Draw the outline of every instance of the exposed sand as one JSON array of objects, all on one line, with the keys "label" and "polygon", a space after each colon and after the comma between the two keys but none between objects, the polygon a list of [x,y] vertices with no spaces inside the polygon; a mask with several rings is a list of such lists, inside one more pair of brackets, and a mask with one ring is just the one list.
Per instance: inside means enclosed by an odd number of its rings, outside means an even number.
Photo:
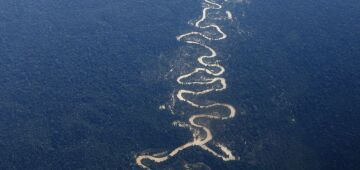
[{"label": "exposed sand", "polygon": [[[210,52],[210,55],[203,55],[198,57],[197,60],[203,67],[199,68],[195,68],[192,72],[179,76],[177,79],[178,84],[183,85],[209,85],[218,82],[222,85],[217,88],[211,88],[199,91],[180,89],[176,95],[177,99],[183,102],[187,103],[196,108],[205,109],[219,107],[225,108],[228,112],[215,115],[210,114],[201,114],[193,115],[188,119],[188,123],[180,122],[174,122],[174,125],[181,127],[188,128],[192,131],[193,135],[192,141],[190,141],[176,148],[167,154],[139,155],[141,156],[136,157],[136,161],[137,165],[145,169],[150,169],[142,162],[145,160],[150,160],[157,163],[163,162],[174,156],[185,149],[196,146],[201,148],[207,151],[213,155],[222,159],[225,161],[235,160],[237,159],[227,147],[218,143],[215,145],[223,153],[218,153],[206,145],[212,140],[213,136],[210,129],[204,125],[198,123],[197,119],[214,119],[223,120],[232,118],[236,115],[236,110],[232,105],[224,103],[215,103],[207,105],[202,105],[190,100],[185,97],[188,95],[201,95],[217,91],[222,91],[228,88],[224,77],[220,77],[225,71],[224,67],[217,63],[208,63],[204,59],[215,58],[217,55],[216,51],[212,48],[200,42],[185,40],[185,43],[199,46],[206,49]],[[180,41],[189,36],[198,35],[210,41],[227,39],[227,35],[223,32],[219,26],[215,24],[203,25],[202,24],[206,19],[209,10],[218,10],[222,9],[222,5],[208,0],[204,0],[204,7],[202,13],[202,17],[195,23],[195,27],[202,29],[215,29],[221,36],[214,38],[199,32],[191,32],[180,35],[175,38]],[[202,72],[212,76],[214,78],[208,78],[201,80],[188,82],[183,80],[195,74]],[[231,11],[226,11],[228,19],[232,19]],[[215,68],[216,72],[208,68]],[[200,136],[200,130],[204,135]]]}]

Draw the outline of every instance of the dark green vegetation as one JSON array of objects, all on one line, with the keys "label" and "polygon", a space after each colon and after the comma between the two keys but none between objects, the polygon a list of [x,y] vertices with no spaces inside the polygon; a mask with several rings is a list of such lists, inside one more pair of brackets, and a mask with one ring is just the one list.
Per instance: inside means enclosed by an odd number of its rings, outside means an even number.
[{"label": "dark green vegetation", "polygon": [[160,141],[172,137],[176,142],[176,133],[171,132],[170,114],[158,111],[158,106],[166,100],[170,91],[159,78],[161,69],[157,59],[160,54],[175,49],[177,43],[175,37],[181,24],[186,25],[186,14],[194,12],[192,1],[157,1],[118,1],[86,0],[44,1],[22,0],[18,1],[6,0],[0,2],[0,151],[0,169],[77,169],[130,168],[135,153],[154,147],[167,147]]},{"label": "dark green vegetation", "polygon": [[[181,44],[176,41],[175,36],[191,28],[186,22],[201,14],[200,2],[191,0],[61,0],[1,0],[0,5],[0,169],[135,169],[134,155],[147,149],[170,149],[189,139],[187,131],[172,127],[170,123],[178,118],[165,111],[159,111],[158,106],[166,102],[174,89],[171,82],[162,78],[170,68],[169,64]],[[254,0],[248,5],[233,4],[227,5],[237,19],[232,23],[222,23],[229,37],[226,41],[214,44],[227,70],[226,77],[229,87],[226,92],[218,95],[218,100],[233,104],[240,111],[236,119],[212,124],[217,140],[222,141],[241,157],[239,162],[226,163],[200,150],[194,150],[180,154],[178,159],[167,162],[158,167],[177,167],[187,162],[196,163],[193,167],[207,167],[201,161],[213,169],[275,170],[360,169],[359,133],[360,129],[360,58],[360,5],[359,1],[322,0],[318,1],[302,0],[281,1],[277,0]],[[244,30],[249,34],[239,34],[239,29]],[[240,17],[244,11],[246,17]]]},{"label": "dark green vegetation", "polygon": [[[240,41],[241,37],[235,37],[230,45],[226,45],[232,55],[228,62],[229,76],[228,80],[233,90],[230,94],[229,100],[238,101],[238,105],[243,107],[248,114],[232,122],[232,126],[227,125],[225,132],[233,135],[227,139],[233,141],[236,148],[240,148],[243,160],[238,165],[244,169],[284,169],[288,170],[319,169],[344,169],[351,170],[360,168],[360,134],[360,105],[360,57],[360,3],[356,1],[323,0],[319,1],[301,0],[302,1],[255,0],[246,7],[247,17],[241,21],[251,33],[250,37]],[[247,146],[240,142],[247,141]]]}]

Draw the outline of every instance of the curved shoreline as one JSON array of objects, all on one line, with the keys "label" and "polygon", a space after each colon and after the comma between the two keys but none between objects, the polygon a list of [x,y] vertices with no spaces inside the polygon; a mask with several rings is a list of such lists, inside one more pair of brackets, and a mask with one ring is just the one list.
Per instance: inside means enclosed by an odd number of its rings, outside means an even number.
[{"label": "curved shoreline", "polygon": [[[196,108],[204,109],[218,107],[226,108],[227,113],[219,113],[215,112],[211,114],[198,114],[190,116],[187,123],[177,126],[190,128],[190,130],[195,129],[199,132],[200,130],[205,133],[205,136],[200,136],[200,134],[193,132],[193,137],[192,141],[186,143],[176,148],[164,156],[154,155],[141,155],[136,158],[136,164],[142,168],[147,169],[151,169],[143,164],[143,160],[150,160],[159,163],[167,160],[183,150],[192,147],[197,146],[217,157],[225,161],[235,160],[237,159],[228,148],[221,144],[217,143],[215,146],[221,150],[223,154],[218,153],[206,145],[209,142],[214,138],[209,128],[196,122],[196,120],[203,119],[209,119],[224,120],[235,117],[236,110],[232,105],[224,103],[215,103],[207,105],[202,105],[190,100],[185,97],[185,95],[194,95],[192,96],[207,94],[216,91],[224,91],[227,87],[225,78],[220,77],[225,71],[224,67],[217,63],[208,63],[204,61],[204,59],[215,58],[217,55],[216,51],[212,48],[204,44],[194,41],[186,40],[185,43],[200,46],[210,51],[211,55],[203,55],[198,57],[197,61],[204,67],[200,68],[195,68],[192,72],[182,75],[177,78],[177,83],[181,85],[206,85],[220,82],[221,86],[220,88],[211,88],[199,91],[180,89],[177,93],[176,97],[181,101],[187,103]],[[213,24],[201,26],[201,23],[207,19],[208,10],[222,9],[222,5],[208,0],[204,0],[206,7],[203,8],[202,17],[195,23],[195,27],[202,29],[214,28],[221,36],[217,38],[213,38],[199,32],[191,32],[180,35],[175,38],[180,41],[187,36],[198,35],[210,41],[217,40],[222,40],[227,38],[227,36],[217,24]],[[200,72],[204,72],[214,77],[198,81],[187,82],[182,80]],[[214,68],[220,70],[216,72],[208,68]],[[231,15],[230,11],[226,11],[227,15]]]}]

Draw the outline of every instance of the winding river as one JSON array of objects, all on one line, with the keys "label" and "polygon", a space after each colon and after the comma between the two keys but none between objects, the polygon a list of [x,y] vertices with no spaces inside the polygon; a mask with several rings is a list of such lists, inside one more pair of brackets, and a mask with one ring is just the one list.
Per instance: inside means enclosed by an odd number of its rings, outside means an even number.
[{"label": "winding river", "polygon": [[[176,126],[187,128],[192,132],[193,136],[192,140],[180,146],[165,154],[140,155],[136,157],[136,164],[142,168],[147,169],[151,169],[143,163],[146,159],[158,163],[163,162],[173,157],[183,150],[193,147],[198,147],[225,161],[237,160],[239,158],[233,155],[230,149],[219,143],[214,144],[222,152],[219,153],[208,146],[209,142],[213,140],[213,136],[211,130],[206,126],[199,123],[199,120],[204,119],[209,119],[224,120],[232,118],[236,115],[236,110],[232,105],[224,103],[214,103],[206,105],[200,104],[195,101],[188,99],[188,96],[194,96],[208,94],[208,93],[222,91],[227,89],[226,79],[221,76],[225,73],[225,68],[216,62],[209,62],[209,60],[217,57],[216,51],[201,41],[191,40],[191,37],[199,36],[208,41],[217,41],[226,39],[227,35],[221,30],[220,26],[213,24],[204,24],[204,22],[208,17],[209,10],[222,10],[222,4],[209,0],[204,0],[204,6],[201,17],[194,25],[198,28],[204,30],[214,30],[218,36],[209,35],[199,32],[191,32],[176,36],[177,40],[181,41],[190,45],[198,46],[209,51],[209,55],[202,55],[197,58],[197,61],[204,67],[196,68],[189,73],[182,75],[177,78],[177,83],[184,86],[189,85],[198,85],[211,86],[211,87],[200,91],[193,90],[181,89],[176,92],[176,97],[179,101],[184,102],[198,109],[203,109],[222,108],[223,112],[222,113],[216,112],[205,114],[197,114],[190,116],[187,123],[178,121],[173,123]],[[198,81],[186,81],[186,79],[198,73],[203,74],[207,74],[213,78],[204,78]],[[232,20],[232,15],[230,11],[226,11],[227,18]],[[211,85],[219,82],[220,86],[212,86]]]}]

